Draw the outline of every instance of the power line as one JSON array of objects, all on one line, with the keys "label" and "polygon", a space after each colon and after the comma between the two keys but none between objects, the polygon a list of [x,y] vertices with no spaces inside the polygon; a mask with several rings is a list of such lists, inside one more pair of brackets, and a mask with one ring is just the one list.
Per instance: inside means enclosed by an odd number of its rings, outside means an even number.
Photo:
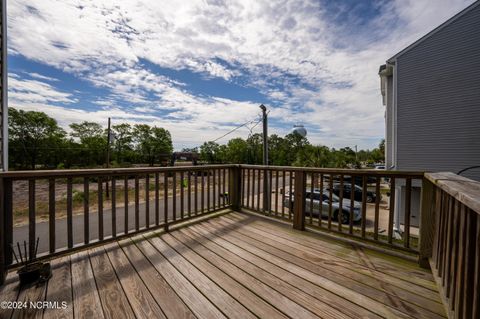
[{"label": "power line", "polygon": [[[255,120],[256,119],[252,120],[251,120],[236,127],[230,131],[219,137],[212,141],[212,142],[216,142],[217,141],[234,132],[242,127],[243,127],[256,121]],[[250,130],[249,128],[250,132],[254,127],[260,123],[261,119],[259,120],[257,120],[257,122]]]}]

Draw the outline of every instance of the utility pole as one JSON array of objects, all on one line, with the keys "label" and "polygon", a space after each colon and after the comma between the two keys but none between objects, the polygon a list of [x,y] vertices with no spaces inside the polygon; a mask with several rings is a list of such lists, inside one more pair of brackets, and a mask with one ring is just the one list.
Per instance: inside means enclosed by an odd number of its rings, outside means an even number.
[{"label": "utility pole", "polygon": [[[265,106],[261,103],[260,107],[262,111],[263,127],[263,166],[269,166],[268,157],[268,124],[267,111]],[[263,199],[263,211],[270,213],[270,208],[271,204],[270,197],[269,176],[269,172],[266,168],[264,171],[264,176],[263,187],[264,185],[263,194],[264,194]]]},{"label": "utility pole", "polygon": [[[109,116],[108,120],[107,139],[107,145],[106,164],[106,168],[109,168],[110,166],[110,150],[111,132],[111,119]],[[107,177],[106,184],[106,188],[105,186],[106,193],[106,197],[108,200],[109,196],[109,180]]]}]

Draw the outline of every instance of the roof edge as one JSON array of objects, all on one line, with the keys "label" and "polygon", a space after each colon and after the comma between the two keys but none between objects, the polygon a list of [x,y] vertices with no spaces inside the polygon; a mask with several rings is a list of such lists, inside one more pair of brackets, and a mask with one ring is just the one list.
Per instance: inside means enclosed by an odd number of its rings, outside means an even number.
[{"label": "roof edge", "polygon": [[387,60],[387,62],[392,62],[400,56],[409,51],[421,43],[452,23],[471,10],[475,8],[480,5],[480,1],[476,1],[471,4],[450,18],[437,27],[432,30],[414,42],[409,45],[405,48]]}]

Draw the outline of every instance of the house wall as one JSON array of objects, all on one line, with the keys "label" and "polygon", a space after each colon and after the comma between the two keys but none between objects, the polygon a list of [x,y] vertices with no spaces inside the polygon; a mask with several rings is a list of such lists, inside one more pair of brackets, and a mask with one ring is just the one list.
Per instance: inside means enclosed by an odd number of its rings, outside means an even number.
[{"label": "house wall", "polygon": [[[480,4],[467,12],[409,50],[397,57],[395,68],[397,75],[397,170],[448,171],[456,172],[466,167],[480,164]],[[465,176],[480,181],[480,168],[463,174]],[[387,135],[387,141],[393,137]]]}]

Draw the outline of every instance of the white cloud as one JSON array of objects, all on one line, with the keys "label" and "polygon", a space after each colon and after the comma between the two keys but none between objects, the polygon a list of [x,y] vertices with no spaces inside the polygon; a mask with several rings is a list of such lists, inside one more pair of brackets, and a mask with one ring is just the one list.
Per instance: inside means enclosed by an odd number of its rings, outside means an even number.
[{"label": "white cloud", "polygon": [[[241,102],[213,97],[196,96],[183,89],[184,84],[153,73],[143,67],[140,61],[144,59],[161,67],[190,70],[232,81],[244,72],[248,72],[250,82],[245,84],[259,89],[274,101],[280,101],[282,105],[271,110],[270,117],[284,126],[270,128],[272,132],[287,132],[288,126],[296,122],[303,122],[312,134],[311,141],[332,146],[350,145],[353,141],[361,147],[372,147],[384,134],[383,110],[379,91],[378,66],[391,56],[469,4],[473,0],[436,0],[434,5],[427,0],[376,1],[380,14],[370,21],[363,31],[352,30],[333,23],[324,1],[277,0],[174,1],[50,0],[12,0],[9,4],[9,48],[12,53],[45,63],[87,79],[96,85],[111,90],[113,99],[118,98],[131,102],[137,108],[138,120],[147,119],[152,110],[170,111],[167,120],[154,120],[171,128],[174,139],[190,145],[228,131],[232,123],[241,123],[258,113],[258,101]],[[70,103],[75,99],[67,93],[61,92],[52,93],[49,86],[32,81],[21,84],[28,88],[17,89],[12,85],[11,97],[37,103],[61,102]],[[102,107],[111,107],[107,98],[97,103]],[[345,25],[354,24],[359,17],[350,17]],[[287,74],[294,76],[299,81],[291,81]],[[282,84],[282,90],[275,84]]]}]

